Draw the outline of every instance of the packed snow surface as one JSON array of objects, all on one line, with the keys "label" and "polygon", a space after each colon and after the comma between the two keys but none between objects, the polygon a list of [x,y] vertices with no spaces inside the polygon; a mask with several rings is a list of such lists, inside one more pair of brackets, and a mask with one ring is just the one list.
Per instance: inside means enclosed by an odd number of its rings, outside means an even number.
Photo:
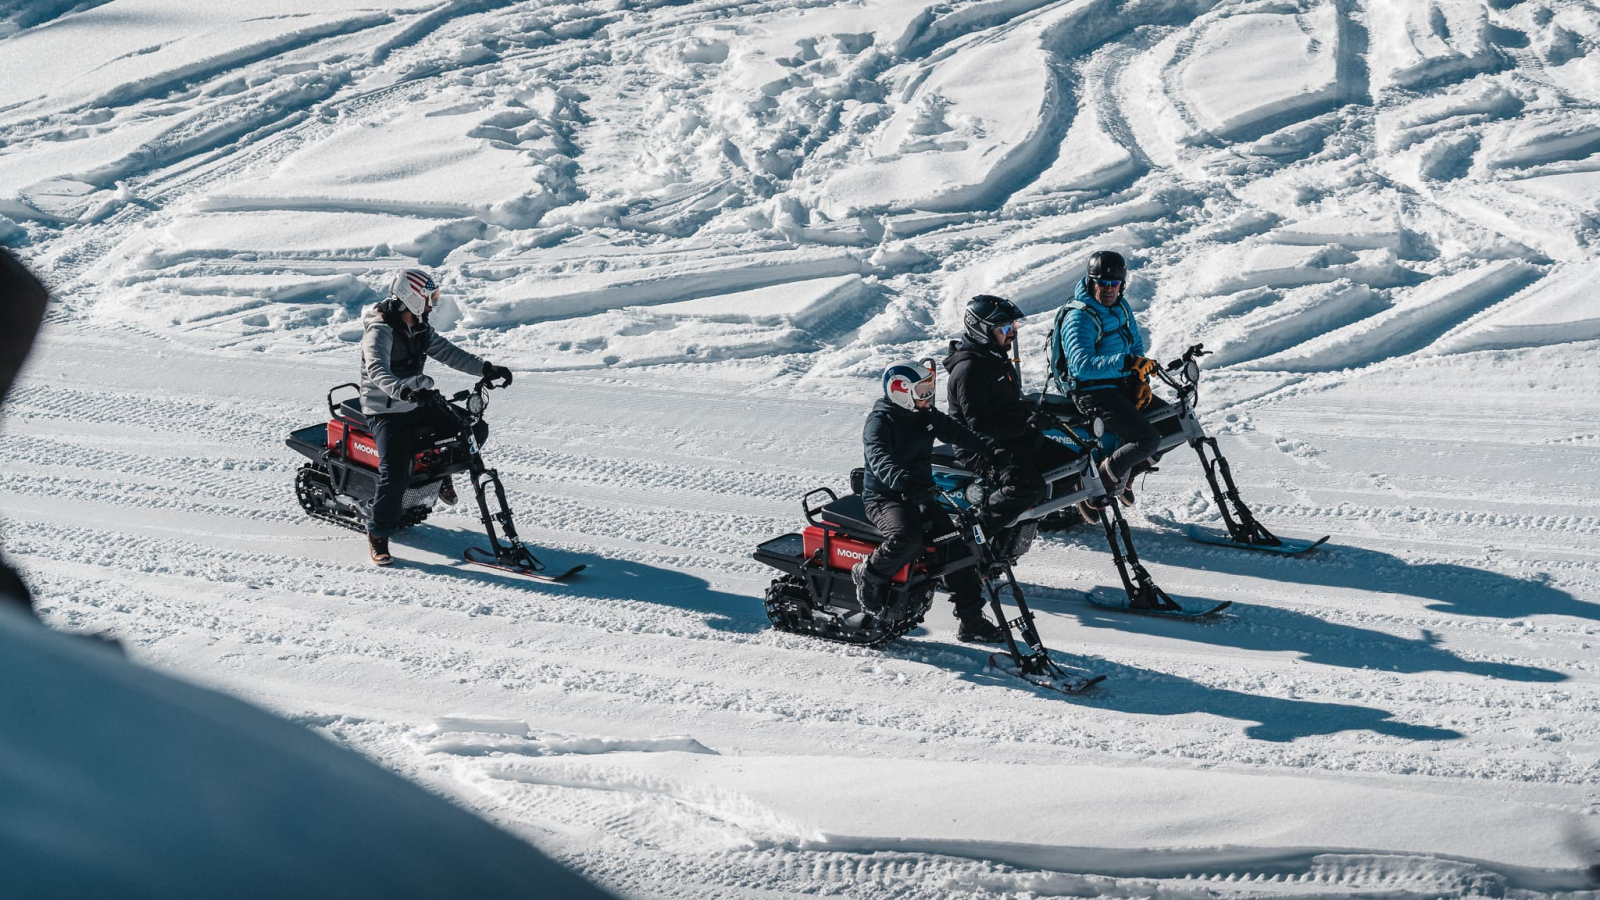
[{"label": "packed snow surface", "polygon": [[[30,371],[9,398],[0,435],[0,535],[54,627],[118,635],[140,662],[265,704],[470,808],[630,897],[1555,895],[1591,892],[1600,796],[1600,435],[1592,395],[1599,383],[1600,6],[1587,0],[861,0],[209,3],[190,0],[0,3],[0,235],[54,287],[57,301]],[[1024,376],[1041,383],[1047,324],[1099,246],[1129,256],[1131,300],[1159,359],[1206,342],[1201,412],[1259,517],[1280,532],[1333,537],[1308,557],[1284,559],[1189,543],[1183,529],[1216,520],[1193,456],[1169,454],[1130,513],[1139,552],[1170,594],[1234,604],[1206,623],[1125,617],[1085,605],[1081,592],[1116,580],[1102,540],[1084,529],[1042,537],[1017,572],[1059,657],[1109,676],[1093,693],[1067,699],[986,668],[987,651],[958,643],[942,601],[922,630],[878,652],[772,632],[760,604],[772,572],[749,558],[757,542],[797,528],[804,491],[845,484],[883,365],[940,352],[972,293],[1002,293],[1022,305]],[[327,388],[355,377],[360,316],[398,265],[436,270],[446,294],[432,321],[452,339],[519,374],[491,406],[488,458],[504,475],[524,535],[554,562],[591,566],[568,586],[536,585],[460,564],[477,515],[451,508],[399,539],[395,569],[371,568],[360,536],[308,520],[294,504],[288,431],[318,421]]]}]

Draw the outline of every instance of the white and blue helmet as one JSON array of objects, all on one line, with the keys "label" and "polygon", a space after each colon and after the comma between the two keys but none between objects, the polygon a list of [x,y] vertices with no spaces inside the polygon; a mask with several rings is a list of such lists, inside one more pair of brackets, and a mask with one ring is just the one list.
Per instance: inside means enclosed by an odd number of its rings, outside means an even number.
[{"label": "white and blue helmet", "polygon": [[916,410],[918,401],[928,401],[930,405],[934,397],[936,385],[935,374],[930,368],[915,360],[905,360],[890,365],[884,372],[882,379],[883,394],[892,403],[908,410]]}]

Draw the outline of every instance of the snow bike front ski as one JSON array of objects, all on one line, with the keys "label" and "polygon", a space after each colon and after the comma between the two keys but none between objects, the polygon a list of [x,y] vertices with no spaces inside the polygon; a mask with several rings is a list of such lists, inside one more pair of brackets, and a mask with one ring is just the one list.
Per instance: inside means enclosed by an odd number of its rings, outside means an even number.
[{"label": "snow bike front ski", "polygon": [[[587,564],[580,564],[554,574],[520,541],[498,472],[484,465],[472,427],[473,423],[462,419],[462,435],[470,447],[469,470],[480,515],[490,546],[488,550],[470,546],[463,550],[463,560],[469,563],[514,574],[547,583],[559,583],[585,569]],[[491,487],[498,511],[491,513],[488,498]]]}]

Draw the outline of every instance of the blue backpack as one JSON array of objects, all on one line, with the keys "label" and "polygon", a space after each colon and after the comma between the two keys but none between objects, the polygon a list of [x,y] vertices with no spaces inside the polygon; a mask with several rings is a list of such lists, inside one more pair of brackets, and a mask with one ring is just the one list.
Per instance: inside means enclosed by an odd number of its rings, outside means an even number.
[{"label": "blue backpack", "polygon": [[[1050,375],[1053,384],[1062,395],[1069,396],[1076,387],[1075,379],[1071,375],[1061,338],[1061,332],[1068,311],[1073,309],[1089,311],[1088,305],[1081,300],[1074,298],[1065,302],[1055,316],[1047,344]],[[1097,331],[1096,342],[1103,336],[1103,325],[1098,315],[1091,315]]]}]

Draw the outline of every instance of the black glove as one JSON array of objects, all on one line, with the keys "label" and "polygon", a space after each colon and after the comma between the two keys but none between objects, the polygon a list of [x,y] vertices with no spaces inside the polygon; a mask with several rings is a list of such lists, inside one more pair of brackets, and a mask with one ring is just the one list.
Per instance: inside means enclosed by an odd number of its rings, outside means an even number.
[{"label": "black glove", "polygon": [[499,379],[501,388],[509,387],[513,379],[512,372],[507,368],[485,361],[482,371],[482,377],[487,380]]},{"label": "black glove", "polygon": [[1016,457],[1007,449],[1001,448],[995,452],[992,458],[992,464],[995,469],[1001,471],[1012,468],[1016,463]]},{"label": "black glove", "polygon": [[413,390],[411,399],[420,407],[426,407],[438,405],[444,405],[446,402],[440,392],[434,389]]}]

